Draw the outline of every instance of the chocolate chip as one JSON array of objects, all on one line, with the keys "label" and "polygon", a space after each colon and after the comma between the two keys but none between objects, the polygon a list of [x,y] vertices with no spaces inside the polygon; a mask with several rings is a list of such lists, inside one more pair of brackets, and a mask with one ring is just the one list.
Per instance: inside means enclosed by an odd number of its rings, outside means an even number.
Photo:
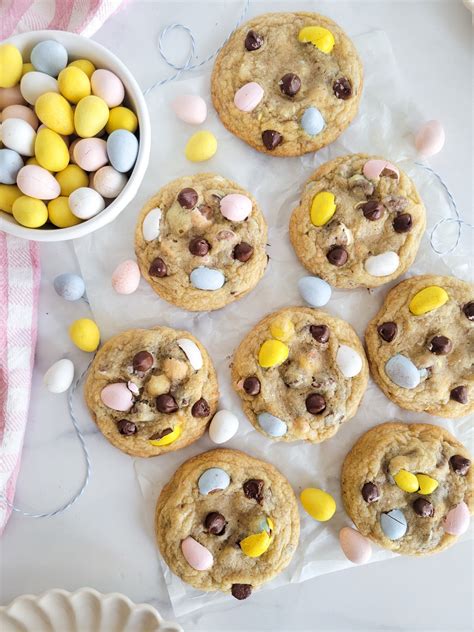
[{"label": "chocolate chip", "polygon": [[243,600],[248,598],[251,594],[252,590],[252,586],[248,584],[232,584],[231,591],[232,596],[239,600]]},{"label": "chocolate chip", "polygon": [[474,301],[470,301],[470,302],[464,305],[463,307],[463,311],[468,320],[473,321],[474,319]]},{"label": "chocolate chip", "polygon": [[435,514],[434,508],[431,502],[423,498],[417,498],[413,504],[413,508],[416,514],[422,517],[431,517]]},{"label": "chocolate chip", "polygon": [[379,500],[380,496],[379,489],[373,482],[368,482],[363,485],[361,492],[364,499],[367,503],[372,503]]},{"label": "chocolate chip", "polygon": [[461,385],[451,390],[450,398],[459,403],[463,404],[467,404],[468,400],[468,390],[465,385]]},{"label": "chocolate chip", "polygon": [[378,334],[384,341],[389,342],[393,341],[393,340],[397,334],[398,328],[396,323],[391,321],[383,323],[377,327]]},{"label": "chocolate chip", "polygon": [[260,393],[261,387],[260,381],[257,377],[253,376],[249,376],[244,380],[243,387],[244,391],[249,395],[256,395]]},{"label": "chocolate chip", "polygon": [[436,355],[445,355],[451,352],[452,348],[452,343],[450,339],[445,336],[434,336],[431,340],[428,346],[429,351]]},{"label": "chocolate chip", "polygon": [[241,262],[246,262],[252,257],[253,253],[253,247],[249,244],[245,242],[241,242],[234,247],[233,254],[233,258]]},{"label": "chocolate chip", "polygon": [[461,455],[453,455],[449,460],[450,465],[455,473],[462,476],[466,476],[470,468],[471,462],[468,458],[464,457]]},{"label": "chocolate chip", "polygon": [[178,202],[181,206],[183,208],[187,209],[191,209],[195,207],[197,203],[198,199],[198,194],[194,189],[190,188],[183,188],[179,193],[177,197]]},{"label": "chocolate chip", "polygon": [[312,414],[315,415],[322,413],[326,408],[326,402],[324,397],[320,394],[312,393],[307,396],[305,402],[307,411]]},{"label": "chocolate chip", "polygon": [[144,373],[152,367],[153,363],[153,358],[152,354],[145,350],[139,352],[134,356],[132,362],[134,372],[140,372]]},{"label": "chocolate chip", "polygon": [[209,252],[210,248],[210,244],[203,237],[197,237],[192,239],[189,243],[189,250],[193,255],[198,256],[205,256]]},{"label": "chocolate chip", "polygon": [[348,254],[346,250],[341,246],[333,246],[328,252],[326,256],[329,262],[333,265],[340,267],[346,263],[348,259]]},{"label": "chocolate chip", "polygon": [[176,412],[178,410],[178,406],[175,400],[171,394],[160,394],[156,399],[156,405],[159,412],[168,414]]},{"label": "chocolate chip", "polygon": [[324,343],[328,342],[330,335],[330,328],[326,325],[310,325],[310,332],[312,336],[317,342]]},{"label": "chocolate chip", "polygon": [[383,205],[379,202],[375,200],[370,200],[361,206],[365,218],[371,221],[375,221],[381,218],[383,211]]},{"label": "chocolate chip", "polygon": [[345,77],[341,77],[336,80],[333,84],[333,92],[338,99],[348,100],[352,95],[352,86],[350,81]]},{"label": "chocolate chip", "polygon": [[412,227],[412,216],[408,213],[403,213],[396,216],[393,221],[393,226],[394,230],[398,233],[405,233],[410,231]]},{"label": "chocolate chip", "polygon": [[259,49],[262,45],[264,40],[263,37],[253,30],[250,30],[247,34],[245,40],[245,47],[247,51],[251,52]]},{"label": "chocolate chip", "polygon": [[290,97],[295,96],[301,87],[301,80],[296,74],[292,73],[287,73],[280,79],[279,84],[281,92],[286,95]]},{"label": "chocolate chip", "polygon": [[204,398],[201,398],[195,402],[191,409],[191,413],[193,417],[204,418],[210,415],[210,407],[208,403]]},{"label": "chocolate chip", "polygon": [[223,515],[217,512],[211,512],[205,517],[204,524],[209,533],[216,535],[221,535],[225,532],[225,528],[227,523]]},{"label": "chocolate chip", "polygon": [[283,141],[283,137],[278,131],[272,130],[265,130],[262,134],[262,141],[264,145],[268,150],[272,150],[276,148]]},{"label": "chocolate chip", "polygon": [[149,437],[149,440],[159,440],[173,432],[173,428],[165,428],[165,429],[156,433]]},{"label": "chocolate chip", "polygon": [[132,422],[125,419],[122,419],[117,422],[117,427],[121,435],[130,436],[136,434],[137,430],[137,428],[136,424]]},{"label": "chocolate chip", "polygon": [[162,278],[167,276],[167,267],[164,261],[160,257],[156,257],[152,262],[149,269],[149,275],[152,276]]},{"label": "chocolate chip", "polygon": [[263,499],[263,495],[264,481],[260,479],[250,479],[243,484],[243,489],[245,496],[249,499],[253,499],[260,503],[261,503]]}]

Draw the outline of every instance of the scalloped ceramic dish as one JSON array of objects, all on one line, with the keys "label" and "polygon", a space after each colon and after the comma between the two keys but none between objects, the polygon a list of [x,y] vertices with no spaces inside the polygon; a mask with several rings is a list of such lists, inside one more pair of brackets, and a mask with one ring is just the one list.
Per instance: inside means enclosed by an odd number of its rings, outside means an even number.
[{"label": "scalloped ceramic dish", "polygon": [[23,595],[14,599],[7,607],[0,607],[0,631],[5,632],[184,632],[178,624],[165,621],[153,607],[147,604],[135,604],[127,597],[118,593],[102,594],[91,588],[83,588],[73,593],[60,589],[53,589],[38,596],[32,595]]}]

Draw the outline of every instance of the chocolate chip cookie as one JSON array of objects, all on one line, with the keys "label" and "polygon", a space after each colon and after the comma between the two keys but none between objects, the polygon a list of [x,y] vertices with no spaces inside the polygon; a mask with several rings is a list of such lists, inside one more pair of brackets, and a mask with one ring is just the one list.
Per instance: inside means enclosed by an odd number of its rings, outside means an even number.
[{"label": "chocolate chip cookie", "polygon": [[208,591],[219,590],[231,594],[239,600],[248,598],[254,589],[273,578],[288,565],[297,547],[299,536],[299,518],[296,500],[290,484],[272,465],[235,450],[218,449],[198,455],[181,465],[159,496],[156,509],[155,529],[158,546],[165,561],[173,572],[183,580],[199,590]]},{"label": "chocolate chip cookie", "polygon": [[258,323],[242,341],[235,353],[232,364],[232,377],[233,387],[241,398],[244,412],[256,429],[272,439],[287,441],[305,440],[317,443],[332,437],[343,423],[355,415],[367,385],[368,377],[368,367],[363,348],[354,330],[349,324],[322,311],[303,307],[289,307],[270,314]]},{"label": "chocolate chip cookie", "polygon": [[474,287],[454,277],[427,275],[413,277],[400,283],[389,292],[379,312],[369,324],[366,331],[367,350],[372,376],[380,387],[389,398],[403,408],[450,418],[462,417],[474,413]]},{"label": "chocolate chip cookie", "polygon": [[379,425],[366,432],[355,444],[346,457],[343,465],[341,483],[344,506],[358,530],[381,546],[398,553],[412,555],[423,555],[437,552],[451,545],[468,528],[470,515],[473,511],[473,480],[470,456],[462,444],[443,428],[429,424],[392,422]]},{"label": "chocolate chip cookie", "polygon": [[211,83],[211,90],[214,106],[226,128],[259,151],[277,156],[296,156],[317,150],[334,141],[351,122],[357,112],[362,91],[363,75],[362,66],[354,45],[338,25],[331,20],[315,13],[297,12],[263,14],[251,20],[235,31],[216,58]]},{"label": "chocolate chip cookie", "polygon": [[240,298],[253,289],[263,275],[267,264],[266,246],[267,226],[263,216],[254,198],[236,183],[214,174],[202,173],[173,180],[146,203],[139,216],[135,236],[135,249],[141,272],[156,293],[166,300],[189,311],[205,311],[218,309]]},{"label": "chocolate chip cookie", "polygon": [[199,438],[204,432],[217,407],[218,395],[218,385],[215,371],[209,356],[199,341],[189,333],[165,327],[157,327],[152,329],[139,329],[126,331],[108,340],[98,351],[89,370],[85,386],[85,399],[92,416],[102,433],[112,444],[130,455],[145,457],[155,456],[182,448]]},{"label": "chocolate chip cookie", "polygon": [[396,279],[408,269],[415,259],[426,222],[424,206],[415,186],[408,176],[395,165],[381,158],[362,154],[352,154],[329,161],[318,168],[305,185],[299,206],[293,211],[290,221],[290,236],[293,247],[302,264],[311,272],[321,277],[334,286],[343,288],[366,287],[375,287]]}]

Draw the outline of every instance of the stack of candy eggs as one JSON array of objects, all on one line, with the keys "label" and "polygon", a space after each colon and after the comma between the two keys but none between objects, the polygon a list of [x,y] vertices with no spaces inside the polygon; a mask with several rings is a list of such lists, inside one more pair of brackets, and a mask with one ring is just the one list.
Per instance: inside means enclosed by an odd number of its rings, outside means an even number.
[{"label": "stack of candy eggs", "polygon": [[10,213],[20,225],[30,228],[39,228],[48,222],[56,228],[68,228],[99,214],[124,188],[137,157],[139,145],[137,115],[124,105],[125,91],[123,83],[117,75],[106,69],[98,69],[87,59],[70,60],[66,48],[55,40],[44,40],[34,46],[28,63],[15,46],[4,42],[0,48],[0,210]]}]

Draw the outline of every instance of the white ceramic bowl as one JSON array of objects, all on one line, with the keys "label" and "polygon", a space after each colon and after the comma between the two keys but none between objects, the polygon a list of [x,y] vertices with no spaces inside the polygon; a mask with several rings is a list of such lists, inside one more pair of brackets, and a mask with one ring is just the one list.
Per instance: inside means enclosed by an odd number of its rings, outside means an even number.
[{"label": "white ceramic bowl", "polygon": [[19,225],[10,214],[0,211],[0,229],[15,236],[38,241],[61,241],[81,237],[102,227],[114,220],[134,198],[145,174],[149,160],[151,136],[149,114],[143,94],[138,84],[126,66],[110,51],[94,41],[82,36],[64,31],[42,30],[16,35],[6,41],[15,45],[21,52],[24,58],[29,59],[30,52],[37,43],[46,39],[53,39],[64,45],[68,51],[70,61],[81,58],[89,59],[96,67],[108,69],[115,73],[123,82],[126,93],[125,102],[137,114],[139,126],[139,150],[135,165],[126,185],[120,194],[101,212],[94,217],[75,226],[64,228],[29,228]]}]

